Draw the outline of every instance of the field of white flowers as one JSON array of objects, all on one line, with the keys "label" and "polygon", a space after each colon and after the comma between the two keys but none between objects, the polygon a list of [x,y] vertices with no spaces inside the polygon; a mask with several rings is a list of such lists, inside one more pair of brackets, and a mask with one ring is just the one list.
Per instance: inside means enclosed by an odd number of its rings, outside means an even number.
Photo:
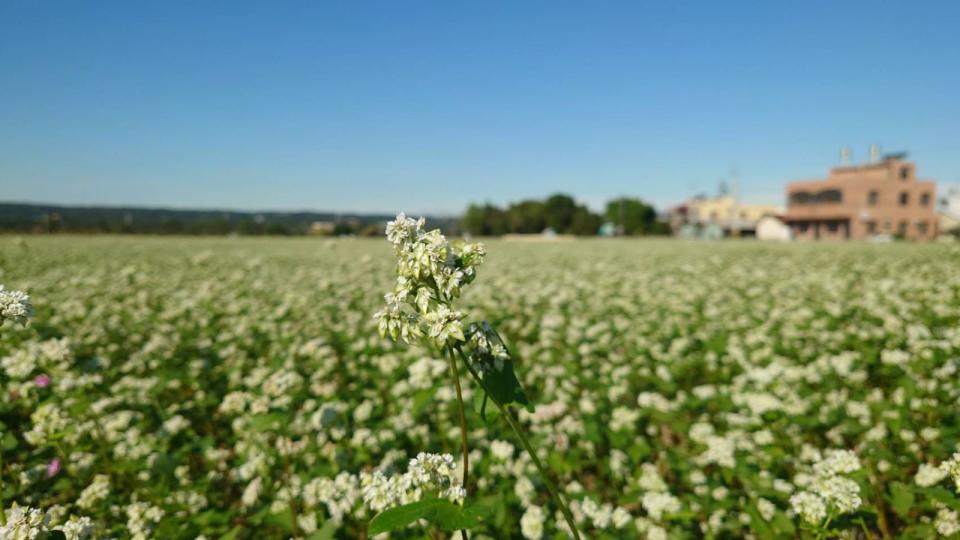
[{"label": "field of white flowers", "polygon": [[[457,305],[473,319],[490,321],[504,338],[535,412],[515,412],[568,501],[583,538],[959,538],[960,423],[960,248],[944,245],[787,245],[586,240],[554,243],[487,242],[487,260]],[[455,393],[443,354],[380,338],[374,316],[395,281],[393,252],[385,240],[95,238],[0,238],[0,285],[29,294],[36,313],[25,327],[10,319],[0,329],[0,508],[5,508],[0,538],[366,538],[369,520],[388,504],[376,483],[406,478],[435,455],[410,464],[419,452],[454,455],[454,460],[430,466],[455,479],[461,452]],[[471,538],[539,540],[567,538],[562,519],[534,466],[501,418],[483,417],[469,407],[470,476],[465,494],[488,508]],[[460,538],[423,523],[391,534],[391,538]],[[471,403],[477,388],[464,381],[464,399]]]}]

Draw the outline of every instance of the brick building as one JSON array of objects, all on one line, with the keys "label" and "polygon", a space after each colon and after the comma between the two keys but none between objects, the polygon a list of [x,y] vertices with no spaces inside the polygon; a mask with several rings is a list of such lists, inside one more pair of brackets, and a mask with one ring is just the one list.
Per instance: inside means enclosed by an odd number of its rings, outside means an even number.
[{"label": "brick building", "polygon": [[936,182],[917,179],[915,163],[904,160],[906,154],[891,154],[878,161],[860,165],[833,167],[826,179],[794,182],[787,185],[787,210],[784,221],[790,225],[795,239],[864,239],[876,235],[895,235],[910,239],[923,240],[932,239],[937,235],[936,196]]}]

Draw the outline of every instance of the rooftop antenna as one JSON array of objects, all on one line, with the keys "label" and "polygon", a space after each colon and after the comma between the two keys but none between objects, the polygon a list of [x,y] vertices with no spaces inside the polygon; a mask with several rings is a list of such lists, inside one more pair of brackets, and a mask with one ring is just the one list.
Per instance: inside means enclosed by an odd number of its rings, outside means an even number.
[{"label": "rooftop antenna", "polygon": [[731,186],[732,194],[734,197],[735,202],[739,203],[739,184],[738,169],[736,165],[732,165],[730,171]]},{"label": "rooftop antenna", "polygon": [[871,144],[869,147],[869,161],[872,163],[879,161],[880,153],[880,148],[878,144]]},{"label": "rooftop antenna", "polygon": [[732,189],[733,203],[732,230],[732,236],[736,237],[740,237],[739,222],[739,200],[738,177],[738,170],[736,165],[732,165],[730,171],[731,185]]},{"label": "rooftop antenna", "polygon": [[843,146],[840,151],[840,162],[841,166],[845,166],[849,164],[850,158],[850,150],[849,146]]}]

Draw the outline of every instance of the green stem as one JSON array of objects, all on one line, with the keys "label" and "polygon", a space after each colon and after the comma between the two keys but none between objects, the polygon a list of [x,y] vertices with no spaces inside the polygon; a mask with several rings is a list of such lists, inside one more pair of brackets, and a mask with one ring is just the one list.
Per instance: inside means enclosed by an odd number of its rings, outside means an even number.
[{"label": "green stem", "polygon": [[297,518],[297,509],[291,486],[292,486],[290,466],[290,457],[285,455],[284,458],[284,483],[289,493],[290,498],[288,506],[291,514],[291,525],[292,531],[295,536],[299,534],[300,530]]},{"label": "green stem", "polygon": [[829,533],[828,527],[833,518],[832,513],[829,513],[825,522],[817,532],[816,540],[819,540],[827,537]]},{"label": "green stem", "polygon": [[[447,356],[456,391],[459,413],[463,461],[462,487],[466,492],[469,472],[469,455],[467,425],[458,368],[452,352],[448,349]],[[461,534],[462,540],[468,540],[467,530],[461,529]]]},{"label": "green stem", "polygon": [[7,521],[5,510],[5,504],[3,498],[4,487],[3,474],[3,467],[2,450],[0,450],[0,526],[6,525]]},{"label": "green stem", "polygon": [[486,393],[488,397],[495,405],[521,442],[537,469],[554,501],[558,505],[571,532],[576,540],[580,540],[580,536],[574,521],[572,513],[538,457],[531,444],[508,409],[488,391],[482,379],[470,364],[465,354],[458,345],[456,349],[465,365],[473,378]]}]

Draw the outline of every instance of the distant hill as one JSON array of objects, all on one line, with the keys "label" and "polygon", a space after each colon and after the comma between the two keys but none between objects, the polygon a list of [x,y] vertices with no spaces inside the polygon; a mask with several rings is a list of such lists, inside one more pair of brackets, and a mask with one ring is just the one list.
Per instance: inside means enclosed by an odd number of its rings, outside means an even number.
[{"label": "distant hill", "polygon": [[[265,234],[288,235],[319,234],[347,234],[368,235],[381,234],[384,224],[396,217],[392,215],[320,212],[290,212],[268,211],[261,212],[222,210],[196,210],[126,207],[69,206],[25,203],[0,203],[0,232],[35,233],[117,233],[140,234]],[[439,227],[446,232],[457,232],[459,219],[455,218],[427,218],[432,227]]]}]

